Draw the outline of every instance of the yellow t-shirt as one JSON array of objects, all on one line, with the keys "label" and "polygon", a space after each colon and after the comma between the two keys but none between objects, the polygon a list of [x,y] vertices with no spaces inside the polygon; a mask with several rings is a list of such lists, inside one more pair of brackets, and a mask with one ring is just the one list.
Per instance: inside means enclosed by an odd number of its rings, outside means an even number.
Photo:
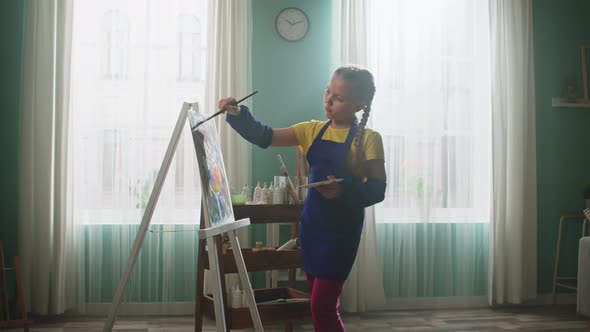
[{"label": "yellow t-shirt", "polygon": [[[305,156],[306,154],[315,139],[327,121],[312,120],[293,125],[300,149]],[[379,133],[368,128],[365,128],[362,145],[364,153],[364,160],[373,160],[375,159],[384,160],[384,150],[381,136]],[[349,128],[340,129],[336,129],[329,126],[324,133],[322,139],[341,143],[345,142],[349,132]],[[355,142],[354,139],[347,157],[347,163],[354,175],[360,174],[359,165],[352,165],[354,153],[356,153]]]}]

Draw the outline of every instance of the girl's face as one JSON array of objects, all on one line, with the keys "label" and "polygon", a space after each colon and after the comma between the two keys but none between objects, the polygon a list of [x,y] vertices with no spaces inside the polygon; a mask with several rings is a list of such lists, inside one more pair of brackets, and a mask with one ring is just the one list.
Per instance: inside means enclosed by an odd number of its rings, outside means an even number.
[{"label": "girl's face", "polygon": [[336,124],[348,124],[352,122],[356,112],[362,109],[366,105],[361,101],[356,100],[354,96],[354,84],[351,82],[344,79],[338,75],[334,75],[331,79],[326,89],[324,97],[324,105],[327,118],[331,119]]}]

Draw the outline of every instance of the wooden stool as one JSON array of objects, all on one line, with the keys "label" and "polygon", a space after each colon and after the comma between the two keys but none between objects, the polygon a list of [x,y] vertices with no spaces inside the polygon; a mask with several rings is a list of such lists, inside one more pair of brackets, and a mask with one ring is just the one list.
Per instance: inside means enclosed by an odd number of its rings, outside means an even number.
[{"label": "wooden stool", "polygon": [[[27,319],[27,312],[24,300],[24,293],[22,287],[20,270],[18,258],[16,255],[14,258],[14,268],[6,268],[2,244],[0,241],[0,281],[1,285],[0,296],[0,328],[6,327],[13,328],[24,328],[25,332],[29,332],[29,326],[33,323]],[[8,305],[8,289],[6,271],[15,271],[17,294],[21,315],[20,319],[11,319],[10,314],[10,309]]]},{"label": "wooden stool", "polygon": [[[561,276],[558,275],[560,256],[562,233],[563,235],[563,227],[566,222],[571,221],[578,221],[583,220],[582,232],[581,236],[583,237],[585,235],[587,222],[588,222],[588,215],[580,213],[562,213],[560,217],[559,228],[557,243],[555,260],[553,278],[553,284],[552,293],[553,303],[556,304],[556,291],[557,287],[565,288],[576,291],[577,290],[577,286],[560,282],[562,280],[568,281],[572,282],[577,280],[577,277],[573,277]],[[590,209],[587,209],[589,214],[590,214]]]}]

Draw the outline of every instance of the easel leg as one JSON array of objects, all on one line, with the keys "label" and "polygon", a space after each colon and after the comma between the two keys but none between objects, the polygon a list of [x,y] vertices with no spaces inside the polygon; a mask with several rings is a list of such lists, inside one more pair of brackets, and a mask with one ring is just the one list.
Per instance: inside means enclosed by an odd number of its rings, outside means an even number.
[{"label": "easel leg", "polygon": [[198,249],[197,275],[196,296],[195,319],[195,325],[194,332],[202,332],[203,317],[202,306],[202,301],[204,294],[204,262],[203,258],[205,257],[206,240],[200,239]]},{"label": "easel leg", "polygon": [[215,286],[213,289],[213,294],[215,314],[216,327],[218,332],[226,332],[226,321],[224,307],[224,302],[223,293],[220,276],[218,268],[219,254],[217,250],[214,238],[210,237],[207,239],[207,243],[210,267],[212,274],[215,279]]},{"label": "easel leg", "polygon": [[[297,269],[293,268],[289,269],[288,284],[290,288],[296,288],[296,277]],[[297,237],[298,235],[298,228],[297,224],[292,224],[291,227],[291,237],[292,239]],[[285,326],[285,331],[288,332],[292,332],[294,328],[294,326],[293,321],[288,321]]]},{"label": "easel leg", "polygon": [[247,299],[250,312],[255,329],[258,332],[262,332],[264,331],[261,320],[256,303],[253,290],[248,276],[247,271],[238,238],[235,229],[228,232],[230,238],[232,249],[240,277],[241,282],[243,287],[243,292]]},{"label": "easel leg", "polygon": [[165,154],[153,188],[151,193],[139,228],[134,241],[128,260],[111,305],[107,319],[103,327],[103,332],[110,332],[113,328],[117,309],[121,302],[129,280],[134,266],[140,251],[151,221],[152,216],[175,151],[179,141],[182,130],[187,118],[187,113],[192,105],[184,102],[176,122],[175,128]]},{"label": "easel leg", "polygon": [[217,253],[219,258],[218,263],[218,272],[220,279],[221,291],[222,289],[221,295],[223,299],[223,309],[226,314],[225,318],[226,322],[227,332],[230,332],[231,326],[231,312],[230,314],[231,307],[229,301],[228,294],[223,290],[227,290],[224,261],[223,254],[223,240],[222,235],[217,235],[213,237],[215,242]]}]

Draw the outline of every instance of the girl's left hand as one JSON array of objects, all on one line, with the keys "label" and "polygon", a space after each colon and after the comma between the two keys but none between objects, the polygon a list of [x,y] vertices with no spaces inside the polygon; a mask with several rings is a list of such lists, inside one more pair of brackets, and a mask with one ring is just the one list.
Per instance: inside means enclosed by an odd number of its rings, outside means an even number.
[{"label": "girl's left hand", "polygon": [[[330,184],[322,185],[315,187],[315,189],[319,191],[322,195],[323,196],[328,199],[333,199],[339,197],[342,193],[342,186],[339,182],[335,182]],[[332,180],[336,178],[333,176],[327,176],[327,180]]]}]

